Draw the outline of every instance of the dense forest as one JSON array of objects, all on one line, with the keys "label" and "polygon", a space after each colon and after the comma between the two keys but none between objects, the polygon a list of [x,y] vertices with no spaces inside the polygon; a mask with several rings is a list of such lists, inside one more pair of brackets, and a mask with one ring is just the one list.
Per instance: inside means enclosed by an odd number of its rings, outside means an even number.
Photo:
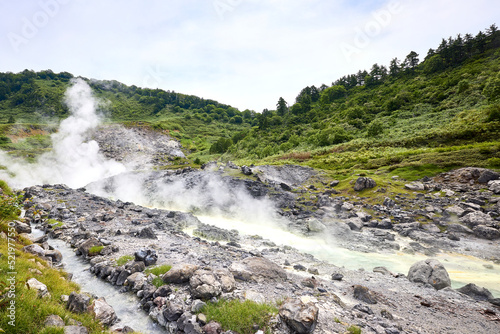
[{"label": "dense forest", "polygon": [[[275,110],[266,109],[259,113],[249,110],[242,111],[218,102],[176,92],[127,86],[116,81],[101,81],[86,79],[102,102],[101,111],[110,120],[128,124],[139,121],[155,129],[167,131],[178,138],[185,147],[190,158],[199,162],[220,158],[250,163],[259,161],[269,163],[301,163],[325,169],[374,168],[390,165],[394,168],[429,164],[443,168],[466,164],[494,167],[500,166],[500,33],[495,24],[475,35],[468,34],[444,39],[436,49],[430,49],[424,59],[413,50],[403,59],[392,58],[388,66],[374,64],[369,71],[363,70],[339,78],[328,85],[308,86],[301,90],[292,104],[278,98]],[[20,73],[0,73],[0,119],[5,123],[44,123],[65,117],[68,111],[63,102],[63,95],[73,75],[65,72],[56,74],[49,70],[40,72],[26,70]],[[3,145],[11,145],[6,139]]]}]

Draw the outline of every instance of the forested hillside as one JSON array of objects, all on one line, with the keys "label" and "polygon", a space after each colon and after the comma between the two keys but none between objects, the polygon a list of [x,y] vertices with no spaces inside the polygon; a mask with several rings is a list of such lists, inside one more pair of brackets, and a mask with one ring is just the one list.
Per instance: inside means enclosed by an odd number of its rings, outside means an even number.
[{"label": "forested hillside", "polygon": [[[388,66],[374,64],[369,71],[365,70],[339,78],[329,85],[308,86],[303,89],[292,104],[278,97],[275,110],[265,110],[260,113],[248,110],[242,111],[221,103],[175,92],[127,86],[115,81],[100,81],[86,79],[102,102],[101,111],[109,120],[132,125],[136,122],[170,133],[180,140],[192,160],[202,162],[219,158],[237,160],[243,163],[300,163],[325,169],[348,170],[353,168],[372,169],[388,166],[392,169],[411,167],[434,169],[444,169],[465,165],[473,165],[493,168],[500,167],[500,33],[495,24],[474,36],[468,34],[444,39],[436,49],[430,49],[424,58],[412,50],[405,59],[392,59]],[[5,123],[0,134],[5,134],[16,123],[47,123],[67,116],[67,108],[63,102],[64,93],[73,75],[69,73],[37,72],[26,70],[20,73],[0,73],[0,120]],[[7,149],[17,149],[4,135],[0,142]]]}]

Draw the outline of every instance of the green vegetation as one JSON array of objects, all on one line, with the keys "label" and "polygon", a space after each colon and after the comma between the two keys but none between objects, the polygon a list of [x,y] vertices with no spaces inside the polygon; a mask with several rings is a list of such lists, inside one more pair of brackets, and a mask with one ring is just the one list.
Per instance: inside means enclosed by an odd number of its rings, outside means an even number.
[{"label": "green vegetation", "polygon": [[347,329],[348,333],[353,334],[361,334],[361,329],[357,326],[351,325],[353,326],[348,327]]},{"label": "green vegetation", "polygon": [[166,285],[166,283],[162,280],[163,279],[159,277],[155,277],[152,281],[151,283],[156,287],[157,287],[157,288],[161,286]]},{"label": "green vegetation", "polygon": [[104,247],[105,246],[94,246],[90,248],[88,254],[90,256],[94,256],[99,255],[101,251]]},{"label": "green vegetation", "polygon": [[[129,127],[146,127],[173,136],[182,144],[189,159],[177,159],[170,167],[199,166],[204,162],[218,159],[235,161],[240,164],[300,164],[326,170],[332,170],[339,175],[358,169],[391,171],[404,170],[410,178],[420,174],[419,169],[431,167],[435,172],[463,166],[500,168],[500,33],[494,25],[474,36],[468,34],[443,40],[423,58],[412,50],[402,61],[394,57],[387,66],[375,64],[368,70],[363,70],[342,77],[327,85],[304,87],[291,105],[281,97],[277,101],[276,110],[264,109],[261,114],[250,110],[240,111],[225,104],[175,92],[127,86],[115,81],[87,81],[97,97],[103,101],[100,111],[112,121],[121,123]],[[0,73],[0,122],[0,148],[14,154],[32,159],[38,154],[50,149],[49,137],[56,127],[36,123],[43,119],[58,120],[69,113],[64,101],[64,94],[73,76],[65,72],[56,74],[49,70],[36,72],[26,70],[20,73]],[[36,124],[21,124],[19,120]]]},{"label": "green vegetation", "polygon": [[162,275],[169,271],[172,267],[171,265],[160,265],[151,268],[147,268],[145,271],[145,272],[146,275],[150,274],[150,273],[155,275],[158,276]]},{"label": "green vegetation", "polygon": [[251,334],[255,333],[254,325],[267,332],[269,327],[269,320],[279,311],[276,307],[270,304],[259,304],[252,301],[228,300],[221,299],[216,303],[208,303],[199,311],[207,316],[207,321],[211,321],[213,320],[219,322],[224,330],[230,330],[235,331],[241,334]]},{"label": "green vegetation", "polygon": [[116,265],[120,266],[124,265],[128,262],[135,259],[135,257],[131,255],[125,255],[123,256],[122,256],[115,261],[116,263]]}]

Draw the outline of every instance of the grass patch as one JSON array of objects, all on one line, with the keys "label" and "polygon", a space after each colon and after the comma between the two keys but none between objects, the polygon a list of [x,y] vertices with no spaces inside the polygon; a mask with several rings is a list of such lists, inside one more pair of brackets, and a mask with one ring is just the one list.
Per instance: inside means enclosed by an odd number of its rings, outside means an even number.
[{"label": "grass patch", "polygon": [[120,266],[124,265],[128,262],[135,259],[135,257],[131,255],[125,255],[123,256],[122,256],[115,261],[116,263],[116,265]]},{"label": "grass patch", "polygon": [[90,256],[94,256],[99,255],[101,251],[104,247],[105,246],[94,246],[90,248],[88,254]]},{"label": "grass patch", "polygon": [[164,286],[162,285],[166,285],[166,283],[161,279],[163,278],[157,277],[156,277],[152,280],[151,284],[158,288],[159,287]]},{"label": "grass patch", "polygon": [[63,222],[53,219],[49,219],[47,222],[48,224],[53,226],[53,228],[57,227],[61,227],[65,224]]},{"label": "grass patch", "polygon": [[348,327],[347,329],[348,333],[353,334],[361,334],[361,329],[357,326],[351,325],[353,326]]},{"label": "grass patch", "polygon": [[241,334],[251,334],[255,333],[254,324],[266,332],[269,332],[269,322],[272,317],[278,313],[278,309],[274,305],[268,304],[259,304],[252,301],[228,300],[221,299],[216,303],[209,303],[202,308],[201,312],[207,316],[207,320],[210,321],[214,320],[220,323],[224,330],[230,330],[235,331]]},{"label": "grass patch", "polygon": [[169,271],[172,267],[171,265],[160,265],[151,268],[147,268],[145,271],[145,272],[146,275],[150,274],[150,273],[155,275],[158,276],[162,275]]}]

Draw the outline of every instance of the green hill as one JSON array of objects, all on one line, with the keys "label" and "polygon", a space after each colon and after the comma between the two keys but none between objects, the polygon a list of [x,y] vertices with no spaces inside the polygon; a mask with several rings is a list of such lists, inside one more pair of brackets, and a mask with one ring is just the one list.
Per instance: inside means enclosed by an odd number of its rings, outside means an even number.
[{"label": "green hill", "polygon": [[[277,99],[276,110],[264,110],[261,114],[248,110],[242,112],[232,107],[215,101],[169,91],[128,86],[115,81],[100,81],[85,79],[103,103],[101,112],[112,122],[121,122],[133,127],[136,122],[156,129],[165,130],[180,140],[192,160],[202,162],[218,158],[246,163],[297,163],[347,174],[357,169],[397,171],[401,173],[410,169],[417,177],[419,170],[435,172],[465,165],[496,168],[500,166],[500,31],[493,25],[484,32],[444,39],[436,49],[430,49],[422,62],[413,50],[404,60],[392,59],[389,66],[374,64],[371,69],[342,77],[328,85],[305,87],[290,106],[283,98]],[[5,124],[0,127],[0,145],[5,149],[30,156],[49,148],[48,134],[56,128],[41,124],[65,117],[68,111],[63,102],[64,93],[73,75],[65,72],[57,74],[49,70],[40,72],[26,71],[19,73],[0,73],[0,118]],[[32,125],[25,138],[13,144],[7,134],[26,130],[26,122]]]}]

